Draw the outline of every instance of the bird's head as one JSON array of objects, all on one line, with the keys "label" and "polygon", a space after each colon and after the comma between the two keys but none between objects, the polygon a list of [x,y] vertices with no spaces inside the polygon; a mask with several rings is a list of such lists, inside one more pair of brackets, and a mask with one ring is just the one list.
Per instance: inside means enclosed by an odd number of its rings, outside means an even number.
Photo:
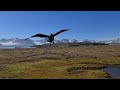
[{"label": "bird's head", "polygon": [[50,36],[53,36],[53,34],[50,34]]}]

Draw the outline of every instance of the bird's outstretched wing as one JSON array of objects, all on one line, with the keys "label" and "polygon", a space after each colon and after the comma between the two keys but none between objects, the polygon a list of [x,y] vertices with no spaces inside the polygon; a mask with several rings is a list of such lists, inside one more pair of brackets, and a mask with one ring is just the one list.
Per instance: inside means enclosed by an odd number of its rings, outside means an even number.
[{"label": "bird's outstretched wing", "polygon": [[57,32],[58,33],[52,34],[55,36],[65,31],[71,30],[69,29],[63,29]]},{"label": "bird's outstretched wing", "polygon": [[44,37],[42,38],[50,37],[48,35],[40,34],[36,34],[32,36],[31,35],[31,39],[33,37]]}]

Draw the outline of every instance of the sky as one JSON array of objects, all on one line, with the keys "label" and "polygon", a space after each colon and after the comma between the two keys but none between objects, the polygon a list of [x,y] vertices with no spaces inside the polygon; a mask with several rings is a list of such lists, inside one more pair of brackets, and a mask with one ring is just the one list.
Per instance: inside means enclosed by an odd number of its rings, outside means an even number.
[{"label": "sky", "polygon": [[[65,39],[71,39],[84,40],[86,39],[99,41],[102,40],[109,40],[117,38],[120,38],[120,11],[0,11],[0,39],[5,38],[9,39],[10,38],[20,38],[22,39],[27,38],[38,33],[49,35],[49,34],[53,33],[53,34],[62,29],[70,29],[69,31],[61,33],[54,38],[58,40]],[[33,38],[39,40],[44,38]]]}]

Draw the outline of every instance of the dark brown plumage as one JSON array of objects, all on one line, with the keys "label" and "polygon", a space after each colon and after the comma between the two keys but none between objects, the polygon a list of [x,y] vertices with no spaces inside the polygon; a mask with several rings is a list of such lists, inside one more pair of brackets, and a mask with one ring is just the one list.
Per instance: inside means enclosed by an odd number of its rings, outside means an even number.
[{"label": "dark brown plumage", "polygon": [[59,34],[63,32],[70,30],[68,29],[63,29],[57,32],[58,33],[48,35],[42,34],[36,34],[30,37],[30,38],[37,37],[48,38],[48,42],[50,42],[50,46],[51,46],[51,42],[55,43],[54,42],[54,37]]}]

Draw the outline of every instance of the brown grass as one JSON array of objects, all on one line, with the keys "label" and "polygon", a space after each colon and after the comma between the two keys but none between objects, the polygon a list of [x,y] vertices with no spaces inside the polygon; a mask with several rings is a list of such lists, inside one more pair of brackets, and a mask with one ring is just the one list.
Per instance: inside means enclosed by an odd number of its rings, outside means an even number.
[{"label": "brown grass", "polygon": [[119,65],[120,63],[120,46],[76,46],[72,47],[53,47],[39,48],[19,49],[0,49],[0,78],[71,78],[75,79],[86,78],[105,78],[109,76],[104,72],[100,71],[101,68],[103,68],[103,65],[112,65],[116,64]]}]

